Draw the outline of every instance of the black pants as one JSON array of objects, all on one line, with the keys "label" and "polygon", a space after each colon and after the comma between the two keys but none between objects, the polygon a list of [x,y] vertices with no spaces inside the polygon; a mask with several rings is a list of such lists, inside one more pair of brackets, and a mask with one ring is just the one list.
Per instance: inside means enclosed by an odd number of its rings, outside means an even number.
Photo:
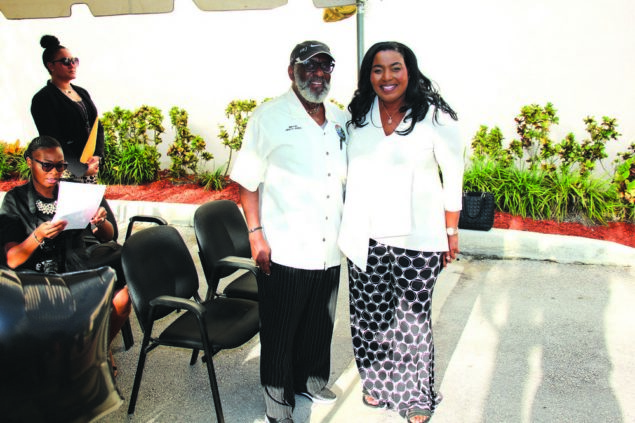
[{"label": "black pants", "polygon": [[295,404],[295,392],[319,392],[328,382],[330,371],[330,351],[339,283],[340,267],[336,266],[325,270],[306,270],[293,268],[271,263],[271,275],[259,274],[258,285],[260,300],[261,384],[263,385],[267,414],[273,418],[290,417]]}]

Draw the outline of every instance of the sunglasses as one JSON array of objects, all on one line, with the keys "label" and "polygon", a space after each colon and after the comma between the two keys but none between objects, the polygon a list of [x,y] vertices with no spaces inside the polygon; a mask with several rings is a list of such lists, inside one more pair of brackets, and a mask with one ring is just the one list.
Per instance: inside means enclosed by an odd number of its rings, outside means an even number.
[{"label": "sunglasses", "polygon": [[47,162],[43,162],[39,160],[32,158],[32,160],[33,160],[40,164],[44,172],[49,172],[55,168],[58,172],[62,172],[68,168],[68,163],[64,162],[53,163]]},{"label": "sunglasses", "polygon": [[334,62],[328,61],[330,62],[320,62],[310,59],[299,63],[303,66],[306,71],[312,73],[316,71],[319,67],[324,73],[329,74],[333,71],[335,66]]},{"label": "sunglasses", "polygon": [[51,63],[54,63],[59,62],[66,66],[70,67],[72,65],[79,65],[79,58],[77,57],[65,57],[60,59],[52,61]]}]

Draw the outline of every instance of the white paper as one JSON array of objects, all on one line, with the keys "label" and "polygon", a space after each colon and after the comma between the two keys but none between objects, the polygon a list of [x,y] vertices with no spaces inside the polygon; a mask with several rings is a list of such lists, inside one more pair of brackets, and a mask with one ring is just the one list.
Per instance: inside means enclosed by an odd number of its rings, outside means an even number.
[{"label": "white paper", "polygon": [[65,230],[74,229],[82,229],[86,228],[92,218],[96,213],[100,205],[105,192],[105,185],[67,182],[60,182],[58,194],[56,213],[52,221],[66,220],[68,222]]}]

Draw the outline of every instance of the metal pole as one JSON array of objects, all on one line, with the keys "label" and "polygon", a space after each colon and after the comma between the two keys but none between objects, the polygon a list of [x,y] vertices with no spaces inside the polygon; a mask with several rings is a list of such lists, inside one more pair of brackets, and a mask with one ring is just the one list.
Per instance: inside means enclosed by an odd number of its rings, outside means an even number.
[{"label": "metal pole", "polygon": [[357,2],[356,25],[357,23],[357,66],[358,72],[361,68],[361,63],[365,52],[364,41],[364,16],[365,0],[358,0]]}]

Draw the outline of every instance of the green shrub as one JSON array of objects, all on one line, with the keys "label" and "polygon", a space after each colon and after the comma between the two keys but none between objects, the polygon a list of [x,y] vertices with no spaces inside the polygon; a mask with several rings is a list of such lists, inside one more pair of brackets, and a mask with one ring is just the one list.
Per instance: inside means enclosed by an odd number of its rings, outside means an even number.
[{"label": "green shrub", "polygon": [[162,125],[163,115],[158,108],[144,105],[133,112],[116,106],[111,112],[105,112],[101,119],[105,135],[104,162],[99,175],[102,183],[111,184],[141,184],[158,180],[160,165],[160,154],[156,146],[162,142],[161,136],[165,130]]},{"label": "green shrub", "polygon": [[612,140],[616,141],[621,134],[616,131],[617,126],[616,119],[603,116],[602,123],[598,124],[593,117],[586,117],[584,120],[586,130],[590,137],[581,143],[578,162],[580,175],[586,178],[595,169],[596,163],[608,157],[605,147],[606,142]]},{"label": "green shrub", "polygon": [[519,159],[524,159],[529,165],[529,170],[535,170],[539,168],[550,170],[554,168],[552,160],[556,152],[549,136],[549,132],[552,125],[558,123],[559,119],[556,115],[556,111],[551,103],[547,103],[544,108],[534,104],[521,107],[521,112],[515,119],[517,128],[517,132],[520,138],[511,142],[509,148],[511,155]]},{"label": "green shrub", "polygon": [[574,135],[570,133],[559,143],[554,143],[550,136],[551,126],[560,122],[552,103],[547,103],[544,107],[534,104],[522,107],[520,113],[515,119],[519,138],[512,140],[507,148],[503,147],[504,137],[498,126],[490,130],[483,124],[473,138],[471,144],[474,158],[492,160],[503,165],[514,165],[521,169],[526,167],[531,170],[543,169],[549,172],[558,169],[566,171],[575,170],[584,178],[589,177],[596,164],[607,157],[605,145],[608,141],[615,140],[621,135],[617,131],[616,119],[604,117],[599,125],[593,117],[584,118],[585,129],[590,136],[581,143],[577,142]]},{"label": "green shrub", "polygon": [[205,172],[200,175],[197,182],[207,190],[215,190],[220,191],[225,187],[227,178],[224,174],[224,170],[223,167],[218,167],[212,172]]},{"label": "green shrub", "polygon": [[117,165],[115,171],[116,179],[112,182],[116,184],[127,185],[136,185],[156,181],[158,178],[159,160],[159,156],[154,147],[149,145],[128,143],[121,147],[119,153]]},{"label": "green shrub", "polygon": [[202,137],[192,134],[188,126],[188,115],[186,111],[177,107],[173,107],[170,111],[170,116],[171,122],[176,132],[176,137],[174,141],[168,149],[167,154],[170,158],[172,163],[170,169],[171,175],[177,178],[186,175],[188,170],[195,174],[198,172],[198,164],[201,159],[206,161],[213,159],[213,155],[205,150],[206,144]]},{"label": "green shrub", "polygon": [[475,160],[464,175],[464,190],[469,191],[490,191],[494,196],[499,210],[524,217],[530,216],[535,219],[546,219],[560,221],[573,219],[588,222],[597,222],[604,223],[608,220],[613,220],[619,213],[619,198],[613,186],[607,181],[596,178],[584,178],[576,173],[551,172],[540,169],[532,170],[506,166],[489,161]]},{"label": "green shrub", "polygon": [[482,124],[472,140],[472,144],[473,158],[477,160],[490,160],[504,166],[509,166],[513,164],[513,157],[512,157],[509,149],[503,149],[503,143],[504,137],[501,131],[497,126],[491,129]]},{"label": "green shrub", "polygon": [[[599,163],[608,156],[604,144],[619,137],[616,120],[604,116],[600,124],[592,117],[585,117],[584,122],[588,137],[579,144],[571,132],[559,143],[554,143],[550,137],[550,128],[559,121],[555,109],[550,102],[544,107],[535,105],[524,106],[516,119],[518,139],[514,140],[504,149],[504,138],[498,126],[490,130],[487,126],[481,126],[472,140],[472,159],[465,173],[464,184],[466,190],[479,190],[493,192],[500,210],[525,217],[530,216],[537,219],[554,219],[559,221],[571,219],[603,223],[629,216],[632,220],[633,212],[620,200],[630,196],[629,189],[635,188],[628,183],[633,180],[627,163],[623,165],[613,181],[601,178],[592,172]],[[629,158],[633,153],[623,153]]]},{"label": "green shrub", "polygon": [[[228,161],[223,176],[224,180],[229,170],[234,150],[238,151],[242,148],[242,143],[248,120],[252,112],[257,106],[257,102],[252,99],[247,100],[234,100],[229,103],[225,110],[225,117],[231,120],[231,130],[222,124],[218,124],[219,130],[218,138],[221,140],[221,143],[230,149]],[[269,100],[265,99],[263,102]]]},{"label": "green shrub", "polygon": [[0,180],[9,180],[17,178],[22,179],[28,179],[30,172],[23,157],[25,148],[20,146],[20,141],[17,140],[13,143],[7,143],[3,141],[0,141]]},{"label": "green shrub", "polygon": [[635,143],[631,143],[626,152],[618,153],[618,158],[613,162],[617,165],[613,181],[616,187],[619,198],[623,207],[621,211],[621,217],[625,220],[635,221]]}]

